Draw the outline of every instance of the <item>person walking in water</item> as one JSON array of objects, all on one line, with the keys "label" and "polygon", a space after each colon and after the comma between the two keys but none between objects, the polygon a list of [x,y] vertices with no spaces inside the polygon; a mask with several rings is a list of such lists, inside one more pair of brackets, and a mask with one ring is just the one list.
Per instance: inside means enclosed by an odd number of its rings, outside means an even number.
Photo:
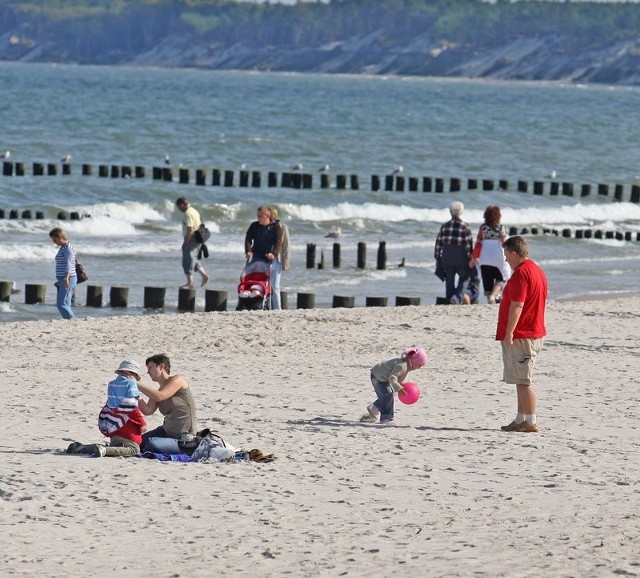
[{"label": "person walking in water", "polygon": [[183,241],[182,246],[182,266],[187,279],[186,283],[179,288],[184,289],[191,289],[194,287],[193,282],[193,270],[197,271],[202,277],[201,287],[205,286],[209,282],[209,277],[206,272],[200,261],[196,259],[202,243],[197,239],[195,234],[201,226],[202,222],[199,212],[191,206],[188,200],[184,197],[179,197],[176,201],[176,207],[183,213],[182,226]]}]

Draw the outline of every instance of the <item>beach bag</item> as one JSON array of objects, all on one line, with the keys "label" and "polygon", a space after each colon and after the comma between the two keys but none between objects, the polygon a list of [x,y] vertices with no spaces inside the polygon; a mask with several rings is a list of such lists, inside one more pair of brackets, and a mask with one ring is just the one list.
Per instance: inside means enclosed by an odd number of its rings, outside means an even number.
[{"label": "beach bag", "polygon": [[207,243],[206,242],[210,237],[210,232],[208,228],[202,223],[199,228],[195,231],[194,236],[199,244]]},{"label": "beach bag", "polygon": [[229,462],[234,461],[235,455],[235,449],[224,441],[222,437],[211,432],[202,438],[198,446],[191,455],[190,462],[206,462],[210,463]]},{"label": "beach bag", "polygon": [[88,280],[88,276],[82,264],[80,264],[77,260],[75,268],[77,277],[77,284],[82,283],[87,281]]}]

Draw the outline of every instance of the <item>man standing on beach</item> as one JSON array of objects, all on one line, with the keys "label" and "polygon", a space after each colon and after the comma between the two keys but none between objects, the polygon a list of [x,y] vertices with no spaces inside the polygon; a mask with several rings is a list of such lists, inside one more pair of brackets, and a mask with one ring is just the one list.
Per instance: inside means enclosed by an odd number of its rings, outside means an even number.
[{"label": "man standing on beach", "polygon": [[[463,202],[453,201],[450,206],[451,219],[442,225],[436,239],[434,253],[437,271],[441,268],[443,273],[446,290],[446,303],[459,304],[464,300],[462,294],[465,281],[470,275],[471,271],[469,266],[473,247],[473,239],[471,230],[467,224],[460,219],[464,208]],[[456,284],[456,274],[458,279]]]},{"label": "man standing on beach", "polygon": [[195,259],[202,244],[196,239],[195,232],[199,229],[202,222],[199,212],[193,208],[185,197],[179,197],[176,201],[176,207],[183,213],[182,226],[183,241],[182,248],[182,262],[183,270],[187,278],[187,283],[179,288],[184,289],[193,289],[193,270],[199,272],[202,278],[201,286],[207,285],[209,278],[199,260]]},{"label": "man standing on beach", "polygon": [[499,310],[496,335],[496,340],[501,341],[504,371],[503,378],[505,382],[516,384],[517,398],[517,414],[515,420],[509,424],[500,428],[504,431],[531,433],[538,432],[539,428],[536,422],[536,397],[532,384],[532,375],[536,357],[542,348],[543,338],[546,334],[544,315],[547,297],[547,279],[542,269],[528,257],[528,247],[522,236],[512,236],[502,243],[506,261],[514,272],[504,288]]}]

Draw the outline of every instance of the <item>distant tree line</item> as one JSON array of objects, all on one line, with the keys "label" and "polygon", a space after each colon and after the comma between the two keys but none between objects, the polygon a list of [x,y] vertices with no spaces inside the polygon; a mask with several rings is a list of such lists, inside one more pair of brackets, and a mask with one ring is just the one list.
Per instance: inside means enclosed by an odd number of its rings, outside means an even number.
[{"label": "distant tree line", "polygon": [[150,50],[168,38],[183,37],[209,51],[236,45],[267,50],[289,48],[320,47],[330,51],[331,43],[353,41],[376,35],[368,47],[371,60],[418,37],[431,46],[456,47],[478,52],[520,38],[558,38],[553,51],[572,53],[609,47],[618,42],[637,42],[640,35],[640,5],[636,3],[564,2],[497,0],[494,4],[477,0],[332,0],[328,3],[302,2],[295,5],[243,3],[213,0],[0,0],[0,59],[118,64],[130,61],[132,55]]}]

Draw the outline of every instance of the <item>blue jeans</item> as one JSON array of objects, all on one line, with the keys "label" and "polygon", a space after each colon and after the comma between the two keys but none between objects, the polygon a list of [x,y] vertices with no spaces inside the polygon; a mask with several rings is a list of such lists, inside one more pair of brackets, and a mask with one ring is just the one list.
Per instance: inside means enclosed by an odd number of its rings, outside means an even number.
[{"label": "blue jeans", "polygon": [[168,435],[163,426],[158,427],[145,433],[142,440],[141,451],[148,451],[169,455],[182,453],[178,444],[178,440]]},{"label": "blue jeans", "polygon": [[281,310],[280,282],[282,269],[282,263],[278,260],[276,260],[271,263],[270,270],[271,295],[270,310]]},{"label": "blue jeans", "polygon": [[[445,297],[448,303],[454,295],[457,299],[457,303],[461,303],[464,284],[471,273],[467,264],[444,268],[445,277],[446,297]],[[457,276],[457,284],[456,281],[456,274]]]},{"label": "blue jeans", "polygon": [[69,287],[65,289],[65,276],[57,277],[58,285],[59,283],[57,294],[56,304],[61,316],[65,319],[73,319],[75,316],[71,309],[71,304],[73,291],[77,283],[77,276],[74,275],[69,278]]},{"label": "blue jeans", "polygon": [[196,272],[199,268],[199,264],[196,260],[196,258],[200,245],[195,238],[192,238],[188,244],[182,246],[182,265],[184,273],[188,275],[192,273],[195,268]]},{"label": "blue jeans", "polygon": [[383,421],[393,419],[394,415],[394,391],[388,382],[383,382],[379,381],[371,374],[371,381],[378,399],[373,404],[380,411],[380,421]]}]

